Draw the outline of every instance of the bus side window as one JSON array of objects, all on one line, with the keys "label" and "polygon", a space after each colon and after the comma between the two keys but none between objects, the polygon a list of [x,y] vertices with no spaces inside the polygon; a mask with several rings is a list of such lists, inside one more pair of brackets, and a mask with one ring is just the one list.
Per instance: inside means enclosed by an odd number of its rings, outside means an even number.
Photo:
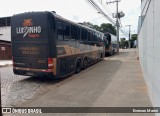
[{"label": "bus side window", "polygon": [[75,40],[76,38],[75,39],[76,35],[75,37],[76,31],[76,29],[74,25],[71,25],[71,40]]},{"label": "bus side window", "polygon": [[91,33],[91,41],[93,41],[94,32],[92,30]]},{"label": "bus side window", "polygon": [[70,24],[69,23],[65,23],[64,21],[63,26],[64,38],[64,40],[70,40]]},{"label": "bus side window", "polygon": [[83,28],[81,30],[81,40],[83,41],[87,41],[88,36],[87,35],[87,30]]},{"label": "bus side window", "polygon": [[63,40],[63,29],[62,22],[61,21],[57,21],[57,34],[58,40]]},{"label": "bus side window", "polygon": [[93,34],[92,43],[94,41],[96,37],[94,36],[96,36],[94,31]]},{"label": "bus side window", "polygon": [[80,29],[81,28],[77,27],[77,33],[76,40],[80,40]]},{"label": "bus side window", "polygon": [[94,42],[95,41],[97,41],[98,37],[98,33],[96,31],[95,36]]},{"label": "bus side window", "polygon": [[87,29],[88,41],[90,41],[90,31],[88,30]]},{"label": "bus side window", "polygon": [[81,28],[81,41],[85,40],[84,39],[84,30],[85,29]]}]

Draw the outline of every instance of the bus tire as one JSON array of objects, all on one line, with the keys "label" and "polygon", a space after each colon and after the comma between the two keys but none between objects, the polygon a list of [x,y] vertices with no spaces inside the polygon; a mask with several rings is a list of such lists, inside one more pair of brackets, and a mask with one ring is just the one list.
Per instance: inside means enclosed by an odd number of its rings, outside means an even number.
[{"label": "bus tire", "polygon": [[75,74],[79,73],[81,70],[81,60],[79,58],[76,62],[75,67]]},{"label": "bus tire", "polygon": [[88,61],[86,56],[83,61],[83,67],[82,68],[83,70],[87,68],[88,66]]},{"label": "bus tire", "polygon": [[103,53],[101,53],[100,57],[102,60],[103,56]]},{"label": "bus tire", "polygon": [[112,49],[109,53],[109,56],[112,56],[113,55],[113,51]]},{"label": "bus tire", "polygon": [[113,50],[113,56],[115,54],[115,50]]}]

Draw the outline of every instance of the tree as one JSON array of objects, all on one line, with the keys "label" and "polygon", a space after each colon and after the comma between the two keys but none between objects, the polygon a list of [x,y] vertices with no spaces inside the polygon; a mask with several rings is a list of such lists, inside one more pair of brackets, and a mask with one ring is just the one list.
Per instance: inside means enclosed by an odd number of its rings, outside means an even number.
[{"label": "tree", "polygon": [[137,40],[137,34],[132,34],[131,37],[131,41],[133,41]]},{"label": "tree", "polygon": [[92,28],[93,28],[93,24],[89,22],[83,22],[84,25],[89,27]]},{"label": "tree", "polygon": [[121,40],[120,43],[120,47],[123,48],[125,47],[125,40],[127,39],[124,38],[119,39]]},{"label": "tree", "polygon": [[114,35],[116,35],[116,27],[109,23],[102,23],[100,26],[96,25],[91,24],[93,23],[87,22],[83,22],[83,25],[85,25],[98,31],[104,32],[102,33],[108,32]]},{"label": "tree", "polygon": [[101,31],[101,28],[97,25],[93,25],[93,28],[98,31]]},{"label": "tree", "polygon": [[131,44],[131,48],[135,47],[134,46],[134,41],[137,40],[137,34],[133,34],[132,33],[130,42]]},{"label": "tree", "polygon": [[115,26],[111,26],[113,25],[109,23],[102,23],[100,27],[101,31],[101,32],[106,33],[104,32],[108,32],[114,35],[116,35],[116,31]]}]

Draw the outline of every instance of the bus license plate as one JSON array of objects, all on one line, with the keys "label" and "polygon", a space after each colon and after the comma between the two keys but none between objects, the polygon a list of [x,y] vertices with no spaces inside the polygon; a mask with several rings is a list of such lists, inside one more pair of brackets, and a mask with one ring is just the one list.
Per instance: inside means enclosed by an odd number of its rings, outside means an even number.
[{"label": "bus license plate", "polygon": [[27,72],[26,75],[31,76],[33,76],[35,74],[31,72]]}]

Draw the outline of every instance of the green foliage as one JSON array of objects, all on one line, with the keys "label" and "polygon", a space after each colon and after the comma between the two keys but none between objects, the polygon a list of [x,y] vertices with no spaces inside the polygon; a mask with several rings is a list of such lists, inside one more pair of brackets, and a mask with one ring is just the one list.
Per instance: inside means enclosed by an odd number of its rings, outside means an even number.
[{"label": "green foliage", "polygon": [[98,31],[101,31],[101,28],[97,25],[93,25],[93,28]]},{"label": "green foliage", "polygon": [[100,27],[102,32],[104,33],[107,32],[112,33],[110,34],[116,35],[116,31],[115,26],[111,26],[113,25],[109,23],[102,23]]},{"label": "green foliage", "polygon": [[83,22],[83,24],[91,28],[93,28],[93,24],[89,22]]},{"label": "green foliage", "polygon": [[131,36],[130,45],[131,43],[131,48],[135,47],[134,46],[134,41],[137,40],[137,34],[132,34]]},{"label": "green foliage", "polygon": [[132,34],[131,37],[131,41],[133,41],[137,40],[137,34]]},{"label": "green foliage", "polygon": [[91,28],[95,29],[95,30],[103,32],[103,33],[108,32],[114,35],[116,35],[116,27],[109,23],[102,23],[100,26],[96,25],[91,24],[93,23],[87,22],[83,22],[83,24],[90,27]]},{"label": "green foliage", "polygon": [[121,39],[120,43],[120,46],[123,47],[125,46],[125,38],[121,38],[120,41]]},{"label": "green foliage", "polygon": [[121,38],[120,41],[121,39],[120,43],[120,47],[123,48],[128,47],[128,40],[125,39],[127,38]]}]

